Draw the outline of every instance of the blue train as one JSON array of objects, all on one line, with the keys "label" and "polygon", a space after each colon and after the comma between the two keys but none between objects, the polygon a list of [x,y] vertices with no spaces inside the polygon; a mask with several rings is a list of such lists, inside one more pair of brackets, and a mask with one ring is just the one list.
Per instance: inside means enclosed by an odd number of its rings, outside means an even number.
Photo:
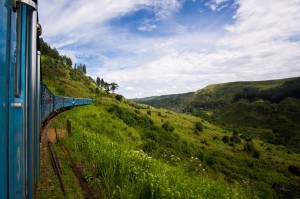
[{"label": "blue train", "polygon": [[75,106],[91,104],[94,100],[81,98],[72,98],[53,95],[45,85],[40,80],[40,54],[38,50],[38,30],[40,27],[38,23],[37,0],[0,0],[0,199],[5,198],[35,198],[36,185],[39,177],[39,149],[41,126],[45,124],[47,120],[62,110]]}]

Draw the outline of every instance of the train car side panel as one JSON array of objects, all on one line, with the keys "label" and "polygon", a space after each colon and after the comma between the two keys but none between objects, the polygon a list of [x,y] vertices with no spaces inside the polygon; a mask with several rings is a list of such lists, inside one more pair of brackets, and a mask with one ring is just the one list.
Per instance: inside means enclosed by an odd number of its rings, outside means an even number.
[{"label": "train car side panel", "polygon": [[64,98],[64,107],[72,107],[73,105],[73,98],[65,97]]},{"label": "train car side panel", "polygon": [[8,12],[7,8],[4,3],[4,0],[0,0],[0,57],[0,130],[1,128],[0,135],[0,198],[6,198],[8,189],[7,180],[7,149],[8,145],[7,144],[8,128],[7,124],[8,120],[7,116],[8,114],[8,105],[7,107],[8,101],[7,78],[7,74],[9,70],[7,57],[9,57],[9,53],[4,47],[8,45],[8,26],[7,22]]},{"label": "train car side panel", "polygon": [[[9,145],[8,164],[9,165],[8,172],[8,187],[8,192],[9,198],[24,198],[26,191],[26,156],[27,152],[26,143],[26,107],[26,78],[25,80],[27,61],[26,55],[27,49],[27,41],[26,43],[27,35],[27,6],[21,5],[16,13],[11,10],[10,11],[11,15],[10,44],[10,55],[9,87],[9,105],[8,103],[9,111],[8,121],[9,129],[9,137],[8,141]],[[16,14],[18,16],[16,21]]]}]

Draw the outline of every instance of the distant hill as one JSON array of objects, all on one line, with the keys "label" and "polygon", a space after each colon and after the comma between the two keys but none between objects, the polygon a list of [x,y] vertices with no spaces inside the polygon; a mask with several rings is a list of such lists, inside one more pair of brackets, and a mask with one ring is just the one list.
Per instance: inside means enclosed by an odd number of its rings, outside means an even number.
[{"label": "distant hill", "polygon": [[267,142],[278,144],[284,144],[293,148],[299,151],[300,137],[300,77],[291,78],[276,80],[249,82],[234,82],[222,84],[216,84],[208,86],[196,92],[145,98],[132,100],[136,102],[150,105],[159,108],[164,108],[178,112],[191,114],[205,118],[215,123],[229,128],[231,126],[261,128],[270,129],[270,133],[262,136]]}]

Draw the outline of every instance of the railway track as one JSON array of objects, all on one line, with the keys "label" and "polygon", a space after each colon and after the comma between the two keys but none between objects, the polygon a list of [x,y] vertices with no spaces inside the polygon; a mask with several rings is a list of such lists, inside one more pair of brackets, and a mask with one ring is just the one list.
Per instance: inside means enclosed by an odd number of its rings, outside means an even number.
[{"label": "railway track", "polygon": [[[50,143],[50,140],[47,135],[47,131],[52,130],[48,128],[52,121],[49,121],[48,125],[46,125],[42,132],[41,136],[40,151],[40,181],[37,187],[38,191],[37,192],[36,199],[47,198],[73,198],[74,194],[74,189],[77,194],[75,194],[77,199],[90,198],[95,198],[92,191],[88,186],[80,170],[75,163],[69,153],[64,146],[59,147],[59,145]],[[53,156],[55,160],[51,160]]]}]

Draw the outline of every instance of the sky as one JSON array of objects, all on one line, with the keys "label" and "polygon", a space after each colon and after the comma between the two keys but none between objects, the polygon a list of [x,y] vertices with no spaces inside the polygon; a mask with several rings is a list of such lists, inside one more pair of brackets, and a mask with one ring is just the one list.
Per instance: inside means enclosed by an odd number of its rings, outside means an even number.
[{"label": "sky", "polygon": [[93,78],[99,77],[108,82],[115,82],[120,86],[116,92],[128,98],[136,98],[189,92],[196,91],[211,84],[238,81],[251,81],[275,79],[300,76],[300,0],[137,0],[48,0],[39,2],[39,20],[43,28],[43,39],[62,54],[69,56],[74,63],[87,65],[87,74]]}]

